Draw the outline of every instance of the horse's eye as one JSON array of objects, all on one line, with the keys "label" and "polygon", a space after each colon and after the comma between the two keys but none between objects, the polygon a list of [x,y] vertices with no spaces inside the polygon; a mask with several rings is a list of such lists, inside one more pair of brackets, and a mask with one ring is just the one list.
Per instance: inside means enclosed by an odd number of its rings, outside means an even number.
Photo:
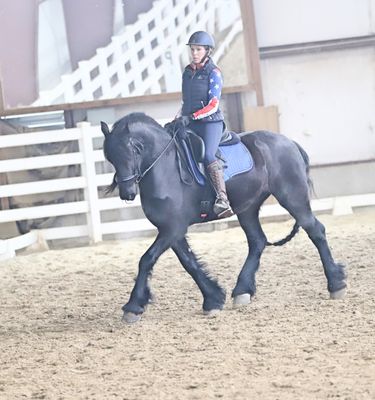
[{"label": "horse's eye", "polygon": [[135,151],[139,154],[141,153],[144,147],[142,143],[139,141],[135,139],[132,139],[131,143]]}]

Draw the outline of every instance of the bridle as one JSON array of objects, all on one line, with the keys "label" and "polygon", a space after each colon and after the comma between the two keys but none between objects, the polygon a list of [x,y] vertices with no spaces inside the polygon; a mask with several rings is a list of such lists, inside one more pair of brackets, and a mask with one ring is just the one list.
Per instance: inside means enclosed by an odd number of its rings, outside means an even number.
[{"label": "bridle", "polygon": [[134,171],[131,175],[124,177],[120,176],[115,172],[114,180],[117,184],[127,182],[135,179],[135,184],[139,184],[144,177],[159,161],[166,152],[170,146],[175,140],[177,133],[178,135],[178,129],[174,128],[172,137],[166,146],[152,163],[142,172],[141,172],[139,167],[139,163],[136,163],[136,154],[135,145],[132,140],[131,142],[133,149],[134,165],[137,166],[137,171]]}]

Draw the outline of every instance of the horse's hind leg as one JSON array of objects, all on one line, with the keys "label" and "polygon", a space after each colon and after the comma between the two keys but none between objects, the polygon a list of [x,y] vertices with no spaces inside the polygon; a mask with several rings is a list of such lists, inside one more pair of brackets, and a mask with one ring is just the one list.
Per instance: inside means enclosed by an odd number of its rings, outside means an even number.
[{"label": "horse's hind leg", "polygon": [[251,210],[238,215],[238,220],[246,235],[249,249],[248,255],[241,271],[238,277],[236,285],[232,292],[232,294],[234,305],[242,305],[250,303],[250,298],[255,295],[256,289],[256,284],[255,275],[259,267],[260,258],[266,245],[267,239],[261,227],[258,214],[260,209],[255,210]]},{"label": "horse's hind leg", "polygon": [[334,261],[326,237],[324,225],[314,216],[310,210],[309,214],[304,214],[296,219],[298,223],[306,232],[318,250],[323,266],[325,275],[327,279],[327,286],[331,299],[338,299],[344,297],[346,285],[346,275],[344,266]]},{"label": "horse's hind leg", "polygon": [[[299,225],[305,230],[309,237],[316,247],[319,253],[323,266],[325,275],[327,279],[327,287],[332,299],[338,299],[344,297],[346,285],[346,278],[345,267],[341,264],[335,262],[332,256],[327,240],[324,226],[314,215],[311,210],[306,187],[306,193],[295,191],[293,198],[278,199],[281,205],[288,210],[290,214],[294,217]],[[298,195],[295,193],[301,193]]]},{"label": "horse's hind leg", "polygon": [[204,299],[203,308],[204,313],[208,315],[212,315],[217,311],[222,309],[225,301],[225,293],[215,280],[210,277],[199,262],[189,246],[185,237],[176,242],[172,247],[179,260],[185,269],[192,277],[201,291]]}]

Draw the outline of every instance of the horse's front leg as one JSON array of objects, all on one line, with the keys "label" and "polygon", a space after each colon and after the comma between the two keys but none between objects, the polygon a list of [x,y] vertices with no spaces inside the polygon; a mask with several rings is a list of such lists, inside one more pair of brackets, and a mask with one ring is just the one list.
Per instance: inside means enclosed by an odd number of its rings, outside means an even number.
[{"label": "horse's front leg", "polygon": [[172,248],[181,263],[185,269],[192,277],[201,291],[204,299],[203,306],[203,310],[206,315],[213,315],[218,311],[222,309],[225,302],[225,292],[219,285],[216,280],[211,278],[199,262],[189,246],[185,237],[175,242]]},{"label": "horse's front leg", "polygon": [[145,310],[146,305],[151,301],[151,293],[148,284],[148,279],[152,272],[152,268],[162,253],[164,253],[171,246],[172,240],[172,236],[162,235],[159,233],[155,241],[140,259],[138,273],[133,290],[132,291],[128,303],[123,306],[124,315],[123,317],[124,321],[131,323],[136,322],[140,319],[142,314]]}]

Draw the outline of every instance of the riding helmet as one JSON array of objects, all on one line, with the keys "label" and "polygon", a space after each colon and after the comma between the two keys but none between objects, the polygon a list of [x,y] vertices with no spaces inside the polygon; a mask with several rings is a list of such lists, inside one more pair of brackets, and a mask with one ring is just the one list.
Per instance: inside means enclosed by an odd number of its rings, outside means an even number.
[{"label": "riding helmet", "polygon": [[215,48],[215,43],[213,38],[211,35],[204,31],[199,31],[195,32],[191,35],[187,45],[194,45],[207,46],[211,48]]}]

